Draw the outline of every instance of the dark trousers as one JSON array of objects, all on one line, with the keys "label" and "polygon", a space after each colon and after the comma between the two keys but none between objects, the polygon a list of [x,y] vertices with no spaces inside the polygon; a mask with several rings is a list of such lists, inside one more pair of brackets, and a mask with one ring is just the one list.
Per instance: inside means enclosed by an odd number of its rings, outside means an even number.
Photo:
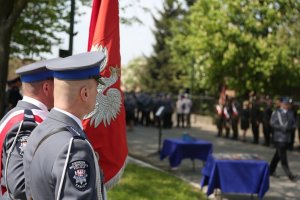
[{"label": "dark trousers", "polygon": [[291,132],[291,141],[288,145],[288,149],[291,150],[295,149],[294,148],[295,135],[296,129],[293,129]]},{"label": "dark trousers", "polygon": [[190,117],[191,119],[191,114],[190,113],[188,114],[184,114],[186,123],[188,128],[192,127],[191,126],[191,124],[190,119],[191,121]]},{"label": "dark trousers", "polygon": [[229,138],[230,134],[230,126],[231,124],[230,119],[225,119],[224,126],[225,124],[225,137],[228,138]]},{"label": "dark trousers", "polygon": [[224,125],[225,127],[225,137],[229,138],[230,133],[230,129],[231,123],[229,119],[225,119]]},{"label": "dark trousers", "polygon": [[219,116],[216,120],[216,123],[218,131],[218,135],[216,136],[222,136],[223,124],[223,119],[220,117]]},{"label": "dark trousers", "polygon": [[149,126],[150,124],[150,111],[144,111],[142,112],[141,125]]},{"label": "dark trousers", "polygon": [[281,161],[281,163],[282,167],[285,172],[287,176],[291,176],[293,174],[290,171],[287,158],[287,143],[281,143],[275,142],[275,145],[276,151],[270,164],[270,174],[274,173],[277,167],[279,161]]},{"label": "dark trousers", "polygon": [[270,123],[263,123],[263,127],[264,141],[265,139],[264,144],[268,146],[270,145],[271,131],[272,130],[270,125],[268,124]]},{"label": "dark trousers", "polygon": [[182,114],[177,113],[177,127],[182,127],[183,129],[184,125],[184,115]]},{"label": "dark trousers", "polygon": [[253,136],[253,141],[254,143],[258,143],[259,141],[259,123],[255,122],[257,121],[253,121],[252,120],[251,125]]},{"label": "dark trousers", "polygon": [[[300,127],[298,127],[298,140],[300,143]],[[299,147],[300,147],[300,146],[299,145]]]},{"label": "dark trousers", "polygon": [[233,134],[233,139],[238,139],[238,118],[233,118],[231,119],[231,123]]},{"label": "dark trousers", "polygon": [[163,127],[166,128],[172,128],[172,113],[165,113],[163,120]]}]

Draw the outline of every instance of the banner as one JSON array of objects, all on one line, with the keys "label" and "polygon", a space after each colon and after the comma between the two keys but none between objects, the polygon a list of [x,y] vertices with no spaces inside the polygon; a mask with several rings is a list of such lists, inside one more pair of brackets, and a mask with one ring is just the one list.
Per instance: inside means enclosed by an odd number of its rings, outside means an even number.
[{"label": "banner", "polygon": [[83,121],[84,129],[94,149],[99,155],[99,163],[104,173],[104,178],[105,186],[108,188],[112,187],[119,179],[122,174],[125,167],[128,152],[126,136],[126,126],[123,94],[120,88],[121,69],[119,25],[119,15],[118,0],[94,0],[93,2],[89,33],[88,48],[89,51],[103,51],[106,55],[106,60],[100,67],[101,80],[103,81],[104,85],[99,85],[96,105],[94,111],[85,117]]}]

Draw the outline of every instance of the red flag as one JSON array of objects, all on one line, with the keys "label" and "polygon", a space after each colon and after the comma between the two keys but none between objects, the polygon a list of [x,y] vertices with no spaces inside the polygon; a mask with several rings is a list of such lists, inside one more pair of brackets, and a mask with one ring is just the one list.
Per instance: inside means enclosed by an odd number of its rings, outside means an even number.
[{"label": "red flag", "polygon": [[121,74],[120,61],[120,47],[119,24],[119,17],[118,0],[94,0],[93,3],[89,33],[88,50],[101,50],[107,55],[107,59],[104,65],[100,67],[101,78],[105,85],[99,85],[98,88],[97,102],[94,111],[83,121],[83,125],[89,139],[96,152],[100,155],[99,163],[104,173],[104,181],[107,187],[109,188],[115,184],[119,179],[125,166],[128,152],[126,137],[126,126],[123,94],[120,89],[120,78]]}]

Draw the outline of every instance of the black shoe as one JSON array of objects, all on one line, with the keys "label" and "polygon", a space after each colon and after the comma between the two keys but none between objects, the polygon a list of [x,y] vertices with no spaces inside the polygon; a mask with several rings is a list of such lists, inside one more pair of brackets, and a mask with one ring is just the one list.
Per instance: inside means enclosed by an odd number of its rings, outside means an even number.
[{"label": "black shoe", "polygon": [[264,143],[261,145],[265,146],[269,146],[269,143]]},{"label": "black shoe", "polygon": [[293,151],[294,149],[294,147],[288,147],[288,151]]},{"label": "black shoe", "polygon": [[297,180],[297,176],[295,175],[290,175],[287,177],[291,180],[289,181],[296,182]]},{"label": "black shoe", "polygon": [[271,173],[270,172],[270,176],[271,176],[275,178],[280,178],[280,176],[275,172]]}]

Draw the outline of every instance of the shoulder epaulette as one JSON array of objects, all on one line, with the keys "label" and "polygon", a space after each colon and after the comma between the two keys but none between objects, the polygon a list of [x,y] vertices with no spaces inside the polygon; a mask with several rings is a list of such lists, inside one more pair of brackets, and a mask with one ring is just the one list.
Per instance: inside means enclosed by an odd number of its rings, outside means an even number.
[{"label": "shoulder epaulette", "polygon": [[32,111],[33,110],[27,109],[25,109],[24,112],[24,121],[27,121],[35,123],[35,120],[34,115]]},{"label": "shoulder epaulette", "polygon": [[74,127],[70,126],[66,126],[66,128],[72,135],[72,136],[76,138],[77,136],[77,138],[86,139],[86,137],[83,131],[79,130],[81,131],[75,129]]}]

